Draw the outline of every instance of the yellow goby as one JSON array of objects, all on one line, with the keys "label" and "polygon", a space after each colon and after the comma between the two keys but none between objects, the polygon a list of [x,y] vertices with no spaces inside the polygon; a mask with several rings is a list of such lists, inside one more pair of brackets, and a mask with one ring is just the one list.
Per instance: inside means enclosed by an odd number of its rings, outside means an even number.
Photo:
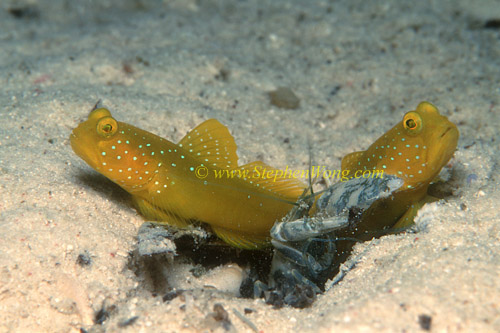
[{"label": "yellow goby", "polygon": [[361,238],[364,233],[371,239],[371,232],[392,228],[396,229],[405,227],[413,223],[413,219],[422,204],[436,200],[427,194],[428,187],[451,158],[456,148],[459,136],[458,128],[444,116],[440,115],[438,109],[430,103],[422,102],[417,106],[416,110],[406,113],[401,121],[378,139],[365,151],[354,152],[345,156],[342,161],[342,170],[349,170],[349,176],[354,175],[356,171],[379,170],[387,174],[394,175],[404,180],[404,185],[390,197],[375,203],[364,214],[361,221],[357,226],[356,237]]},{"label": "yellow goby", "polygon": [[269,243],[270,229],[275,222],[285,216],[303,192],[305,185],[295,179],[280,178],[276,179],[266,179],[258,177],[244,178],[244,172],[233,172],[233,177],[229,170],[244,171],[251,175],[259,174],[253,170],[275,170],[259,161],[238,167],[237,146],[227,128],[214,119],[207,120],[191,131],[177,144],[123,122],[115,121],[108,109],[100,108],[92,111],[87,120],[78,125],[73,131],[70,137],[71,145],[75,153],[92,167],[130,193],[139,211],[148,219],[162,222],[180,227],[184,227],[195,221],[206,223],[222,240],[235,247],[253,249],[265,246]]}]

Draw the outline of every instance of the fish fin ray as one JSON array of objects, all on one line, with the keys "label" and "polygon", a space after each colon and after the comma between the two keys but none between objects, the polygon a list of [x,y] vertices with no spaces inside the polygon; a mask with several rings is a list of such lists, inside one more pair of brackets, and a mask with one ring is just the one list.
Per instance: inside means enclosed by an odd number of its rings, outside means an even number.
[{"label": "fish fin ray", "polygon": [[183,228],[187,227],[189,225],[188,221],[158,207],[146,200],[137,196],[133,196],[134,203],[138,210],[146,219],[159,222],[178,227]]},{"label": "fish fin ray", "polygon": [[238,166],[237,146],[227,127],[223,125],[215,119],[208,119],[189,132],[178,144],[178,145],[187,150],[195,156],[208,164],[225,169],[232,169]]},{"label": "fish fin ray", "polygon": [[252,250],[259,249],[270,246],[270,236],[266,237],[244,234],[225,228],[212,226],[212,230],[218,237],[231,246],[243,249],[250,249]]},{"label": "fish fin ray", "polygon": [[421,200],[415,203],[413,203],[413,207],[410,207],[403,215],[395,224],[392,228],[393,229],[398,229],[405,228],[413,224],[415,218],[419,210],[427,203],[431,203],[440,200],[440,199],[430,195],[427,195]]},{"label": "fish fin ray", "polygon": [[[255,161],[236,168],[248,174],[247,181],[251,181],[262,189],[266,189],[272,192],[280,195],[283,199],[296,202],[298,197],[302,195],[307,187],[305,184],[296,178],[292,177],[292,170],[288,176],[287,176],[283,170],[277,169],[270,166],[261,161]],[[281,172],[283,176],[274,178],[274,175],[277,175]],[[264,177],[269,174],[273,176],[269,178]],[[266,171],[264,176],[264,170]],[[271,171],[271,174],[267,173]]]}]

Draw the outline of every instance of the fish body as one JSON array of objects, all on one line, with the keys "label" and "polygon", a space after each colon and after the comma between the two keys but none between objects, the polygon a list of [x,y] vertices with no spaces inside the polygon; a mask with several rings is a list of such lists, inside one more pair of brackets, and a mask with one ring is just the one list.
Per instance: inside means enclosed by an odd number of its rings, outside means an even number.
[{"label": "fish body", "polygon": [[268,245],[270,238],[269,231],[275,222],[287,214],[297,199],[303,192],[305,185],[295,179],[255,177],[260,169],[275,170],[259,161],[242,166],[238,166],[235,142],[227,128],[214,119],[209,119],[191,131],[177,144],[128,124],[116,121],[107,109],[100,108],[92,111],[86,120],[73,130],[70,139],[74,152],[92,167],[130,193],[139,211],[148,219],[163,222],[183,228],[196,220],[208,224],[219,237],[231,245],[242,248],[253,249]]},{"label": "fish body", "polygon": [[356,237],[363,239],[363,234],[367,234],[369,239],[372,232],[391,228],[395,229],[407,227],[413,223],[413,218],[420,207],[425,203],[435,200],[427,194],[428,187],[451,158],[456,148],[459,136],[458,128],[444,116],[440,115],[438,109],[430,103],[422,102],[417,106],[416,110],[406,113],[401,121],[374,142],[367,150],[352,153],[345,156],[342,161],[342,170],[348,170],[351,177],[357,172],[378,170],[387,175],[393,175],[404,180],[404,185],[389,198],[376,202],[364,214],[356,232]]},{"label": "fish body", "polygon": [[[416,110],[406,113],[402,120],[372,144],[367,150],[348,154],[342,160],[342,181],[326,189],[313,204],[312,196],[304,194],[300,199],[301,203],[295,207],[284,221],[276,223],[271,230],[272,242],[275,249],[269,277],[269,286],[257,280],[254,286],[254,297],[265,297],[267,302],[278,304],[282,303],[301,308],[310,306],[316,294],[337,284],[356,263],[362,254],[347,263],[345,261],[355,243],[391,232],[397,232],[411,224],[415,213],[421,205],[432,200],[427,194],[428,187],[451,157],[456,149],[459,135],[458,129],[429,102],[421,102]],[[328,287],[325,282],[331,279]]]}]

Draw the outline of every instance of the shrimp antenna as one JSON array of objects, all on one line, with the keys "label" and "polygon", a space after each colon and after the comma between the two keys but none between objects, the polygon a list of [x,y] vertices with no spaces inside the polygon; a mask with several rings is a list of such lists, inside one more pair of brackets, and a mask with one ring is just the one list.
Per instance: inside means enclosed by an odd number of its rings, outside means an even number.
[{"label": "shrimp antenna", "polygon": [[[310,209],[314,203],[315,197],[313,186],[312,169],[313,171],[313,153],[311,141],[309,135],[307,138],[307,146],[309,158],[308,165],[309,170],[308,175],[308,190],[310,194],[307,198],[306,202],[308,205]],[[314,181],[316,180],[315,178]]]},{"label": "shrimp antenna", "polygon": [[287,221],[293,221],[308,215],[310,210],[315,202],[315,194],[313,189],[312,168],[313,170],[312,163],[313,159],[312,148],[309,137],[308,136],[307,142],[309,158],[308,175],[308,187],[304,189],[303,193],[299,198],[295,205],[292,209],[287,215],[285,219]]}]

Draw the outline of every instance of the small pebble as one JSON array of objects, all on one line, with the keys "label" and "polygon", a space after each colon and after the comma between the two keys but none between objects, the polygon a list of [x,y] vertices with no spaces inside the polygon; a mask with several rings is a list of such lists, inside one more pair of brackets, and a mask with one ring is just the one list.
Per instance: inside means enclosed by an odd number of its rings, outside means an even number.
[{"label": "small pebble", "polygon": [[419,315],[418,320],[420,326],[422,330],[429,331],[431,330],[432,322],[432,317],[428,315],[424,314],[420,314],[422,315]]},{"label": "small pebble", "polygon": [[80,253],[77,258],[76,263],[81,266],[89,266],[92,264],[92,260],[90,255],[88,251],[83,251],[85,252]]},{"label": "small pebble", "polygon": [[223,328],[227,331],[231,328],[231,322],[229,318],[229,314],[228,313],[220,303],[216,303],[213,307],[213,312],[209,314],[209,317],[212,317],[215,322],[217,322],[221,324]]},{"label": "small pebble", "polygon": [[290,88],[286,87],[280,87],[273,91],[268,92],[270,99],[271,104],[284,109],[297,109],[300,104],[300,100]]},{"label": "small pebble", "polygon": [[126,327],[132,325],[136,322],[139,317],[140,316],[134,316],[130,318],[122,321],[118,323],[118,327]]},{"label": "small pebble", "polygon": [[500,19],[498,18],[494,18],[496,19],[491,19],[485,22],[484,27],[486,29],[500,29]]}]

